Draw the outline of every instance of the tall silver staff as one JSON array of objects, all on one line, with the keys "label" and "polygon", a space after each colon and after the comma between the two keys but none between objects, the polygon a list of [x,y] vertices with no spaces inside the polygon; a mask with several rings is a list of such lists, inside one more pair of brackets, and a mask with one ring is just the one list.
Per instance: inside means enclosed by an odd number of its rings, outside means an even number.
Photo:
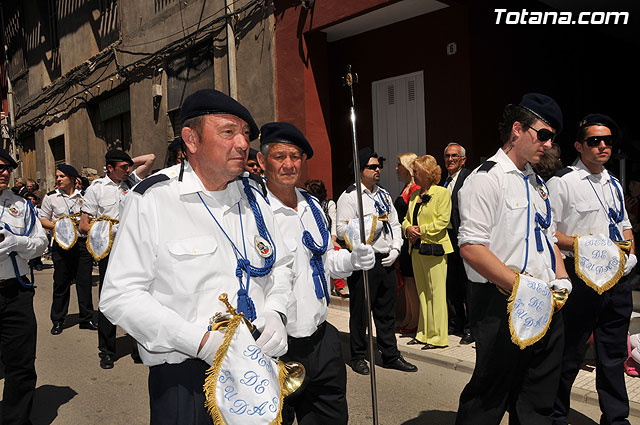
[{"label": "tall silver staff", "polygon": [[[352,137],[353,155],[353,168],[355,179],[359,223],[360,243],[365,244],[366,242],[364,224],[363,204],[362,199],[361,182],[359,177],[360,173],[360,167],[358,153],[358,147],[356,131],[356,125],[355,106],[353,90],[353,84],[357,82],[357,74],[351,72],[351,65],[347,65],[347,74],[343,79],[344,85],[349,89],[350,116]],[[363,277],[365,300],[368,324],[369,355],[370,369],[370,376],[372,399],[373,424],[378,425],[377,394],[375,372],[375,355],[372,328],[372,318],[371,313],[370,290],[368,276],[368,271],[362,270]]]}]

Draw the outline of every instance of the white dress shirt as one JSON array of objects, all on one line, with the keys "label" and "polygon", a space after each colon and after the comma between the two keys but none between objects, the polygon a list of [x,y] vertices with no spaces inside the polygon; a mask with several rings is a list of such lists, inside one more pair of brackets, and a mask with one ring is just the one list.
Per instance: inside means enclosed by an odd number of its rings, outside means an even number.
[{"label": "white dress shirt", "polygon": [[[572,171],[560,176],[551,177],[548,184],[553,215],[558,230],[568,236],[593,235],[600,234],[609,236],[609,224],[608,209],[612,208],[618,212],[624,204],[624,195],[620,198],[612,183],[613,179],[623,195],[623,188],[619,181],[610,175],[604,167],[600,174],[592,174],[580,159],[576,164],[570,167]],[[624,219],[615,225],[622,236],[623,231],[632,228],[626,210],[624,210]],[[562,251],[566,255],[573,256],[573,252]]]},{"label": "white dress shirt", "polygon": [[[489,159],[497,163],[487,172],[476,169],[468,176],[458,194],[459,208],[461,220],[458,236],[458,242],[461,247],[465,243],[485,245],[500,260],[508,267],[518,272],[524,267],[527,250],[527,226],[528,228],[528,257],[525,271],[533,277],[549,282],[555,278],[555,274],[551,267],[553,250],[550,251],[543,234],[542,238],[543,252],[537,252],[534,230],[535,226],[534,216],[537,210],[544,218],[547,210],[544,200],[538,190],[534,172],[530,165],[526,164],[524,172],[520,171],[502,149]],[[477,272],[465,261],[465,269],[471,282],[488,282],[485,278]],[[552,222],[548,229],[541,229],[553,247],[555,241],[555,228],[552,217]],[[527,181],[531,205],[528,209],[527,190],[523,174],[529,176]]]},{"label": "white dress shirt", "polygon": [[80,212],[83,203],[83,197],[80,191],[76,189],[74,191],[70,196],[59,189],[53,191],[48,193],[43,199],[41,206],[41,211],[39,217],[54,222],[65,215],[69,215]]},{"label": "white dress shirt", "polygon": [[[179,363],[196,356],[202,338],[207,329],[209,319],[217,312],[226,312],[226,307],[217,297],[223,293],[227,294],[231,305],[236,306],[239,283],[236,273],[237,259],[229,237],[244,256],[256,267],[263,267],[264,259],[259,255],[254,237],[259,234],[255,219],[240,181],[230,182],[224,190],[212,192],[206,190],[191,166],[186,163],[182,182],[178,181],[179,165],[160,171],[170,179],[154,184],[141,194],[134,190],[125,198],[120,227],[111,254],[99,305],[100,309],[111,322],[120,326],[139,342],[142,361],[148,366],[166,363]],[[248,292],[254,303],[258,317],[267,308],[284,314],[291,299],[292,255],[284,244],[270,208],[260,194],[254,191],[267,228],[275,244],[276,263],[268,276],[251,278]],[[199,194],[222,227],[218,226],[201,200]],[[242,273],[243,285],[247,275]]]},{"label": "white dress shirt", "polygon": [[[403,243],[402,234],[402,230],[395,207],[388,192],[375,184],[371,192],[362,184],[362,194],[363,212],[365,217],[378,215],[375,205],[375,199],[380,203],[383,201],[390,207],[390,212],[388,215],[388,222],[392,231],[387,233],[383,231],[383,222],[377,221],[373,240],[371,245],[375,253],[387,254],[390,250],[394,248],[400,251]],[[337,233],[339,239],[344,239],[344,234],[349,221],[358,218],[357,195],[356,189],[354,184],[341,194],[338,200],[337,205],[336,221]]]},{"label": "white dress shirt", "polygon": [[[287,328],[288,335],[298,338],[311,336],[327,318],[328,308],[324,297],[319,299],[316,295],[313,277],[313,270],[309,263],[313,255],[310,250],[305,247],[302,240],[304,230],[308,230],[317,244],[322,244],[322,238],[310,207],[298,188],[296,190],[298,201],[297,211],[283,204],[276,196],[269,192],[268,197],[277,223],[279,227],[286,245],[292,252],[294,257],[293,266],[294,277],[292,290],[296,303],[296,317],[288,319]],[[350,260],[350,251],[342,249],[338,251],[333,249],[333,245],[329,236],[323,260],[327,285],[330,283],[330,277],[339,278],[347,278],[353,271]],[[316,207],[322,215],[326,227],[327,221],[318,201],[314,198]],[[330,287],[325,290],[329,293]]]},{"label": "white dress shirt", "polygon": [[[48,244],[47,236],[39,220],[36,218],[33,226],[28,234],[23,236],[19,236],[26,232],[31,223],[30,216],[31,210],[29,207],[29,201],[22,197],[15,194],[9,189],[5,189],[0,194],[0,203],[1,207],[0,216],[0,226],[9,225],[13,233],[20,238],[27,238],[26,244],[17,252],[16,261],[20,275],[23,276],[29,272],[28,260],[42,255]],[[16,278],[16,274],[11,260],[7,254],[0,259],[0,280]]]},{"label": "white dress shirt", "polygon": [[95,218],[102,216],[107,216],[113,219],[118,219],[120,215],[121,203],[134,185],[142,180],[134,172],[131,172],[128,179],[116,184],[109,176],[94,180],[90,186],[86,189],[84,197],[84,202],[81,210]]}]

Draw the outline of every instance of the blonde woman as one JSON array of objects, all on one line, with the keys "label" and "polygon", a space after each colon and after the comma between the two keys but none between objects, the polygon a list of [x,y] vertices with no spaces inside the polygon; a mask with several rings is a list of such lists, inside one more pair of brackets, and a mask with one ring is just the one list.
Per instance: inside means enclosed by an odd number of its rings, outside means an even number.
[{"label": "blonde woman", "polygon": [[[410,255],[408,250],[409,246],[408,239],[404,238],[403,246],[400,252],[398,264],[400,273],[402,277],[403,285],[398,296],[400,300],[404,299],[404,303],[397,303],[404,305],[404,316],[395,329],[402,334],[415,334],[417,328],[419,312],[419,306],[418,297]],[[395,169],[399,179],[406,183],[400,195],[394,200],[394,206],[398,214],[398,218],[402,222],[407,212],[409,202],[411,194],[416,190],[420,188],[415,182],[413,177],[411,164],[417,156],[415,153],[403,153],[397,157],[397,165]]]},{"label": "blonde woman", "polygon": [[448,318],[446,296],[447,254],[454,252],[447,230],[451,213],[451,199],[448,189],[435,185],[440,181],[441,169],[433,156],[425,155],[415,159],[412,164],[413,176],[420,188],[411,195],[407,213],[402,225],[403,233],[409,240],[411,257],[420,304],[420,314],[416,336],[408,344],[423,344],[422,350],[446,347],[448,343]]}]

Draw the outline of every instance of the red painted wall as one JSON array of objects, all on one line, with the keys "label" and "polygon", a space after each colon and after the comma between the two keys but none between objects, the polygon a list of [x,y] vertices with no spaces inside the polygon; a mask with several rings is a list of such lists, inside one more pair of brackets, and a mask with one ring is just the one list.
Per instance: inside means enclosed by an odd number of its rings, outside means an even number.
[{"label": "red painted wall", "polygon": [[[445,145],[452,138],[465,145],[471,144],[471,130],[469,58],[466,10],[458,7],[451,7],[328,44],[324,35],[319,29],[391,3],[372,0],[349,1],[327,0],[317,1],[312,14],[302,8],[299,1],[275,1],[276,108],[278,120],[288,121],[299,127],[307,136],[314,148],[314,158],[307,163],[306,177],[324,179],[330,197],[337,198],[352,179],[347,173],[347,165],[351,160],[351,146],[346,89],[342,87],[340,79],[345,73],[345,64],[350,63],[361,79],[355,87],[359,141],[360,146],[373,145],[371,86],[373,81],[422,70],[425,78],[425,100],[427,135],[427,151],[440,159]],[[453,41],[458,43],[458,55],[446,56],[446,44]]]}]

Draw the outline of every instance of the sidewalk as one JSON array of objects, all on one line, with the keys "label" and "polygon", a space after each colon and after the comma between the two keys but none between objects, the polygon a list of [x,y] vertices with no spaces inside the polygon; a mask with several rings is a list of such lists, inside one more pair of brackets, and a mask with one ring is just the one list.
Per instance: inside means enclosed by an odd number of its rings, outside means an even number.
[{"label": "sidewalk", "polygon": [[[401,337],[397,334],[399,349],[406,358],[424,361],[471,374],[475,365],[475,344],[465,345],[459,345],[460,337],[449,335],[449,347],[430,351],[422,351],[419,346],[412,346],[406,345],[410,338],[406,337]],[[595,385],[596,374],[592,348],[588,348],[586,359],[586,363],[580,370],[572,389],[572,399],[586,403],[598,406],[598,397]],[[338,329],[344,342],[348,342],[349,300],[332,296],[329,308],[328,321]],[[630,416],[640,417],[640,377],[635,378],[625,375],[625,379],[630,403]],[[640,332],[640,291],[634,291],[634,311],[632,315],[630,329],[631,333]]]}]

